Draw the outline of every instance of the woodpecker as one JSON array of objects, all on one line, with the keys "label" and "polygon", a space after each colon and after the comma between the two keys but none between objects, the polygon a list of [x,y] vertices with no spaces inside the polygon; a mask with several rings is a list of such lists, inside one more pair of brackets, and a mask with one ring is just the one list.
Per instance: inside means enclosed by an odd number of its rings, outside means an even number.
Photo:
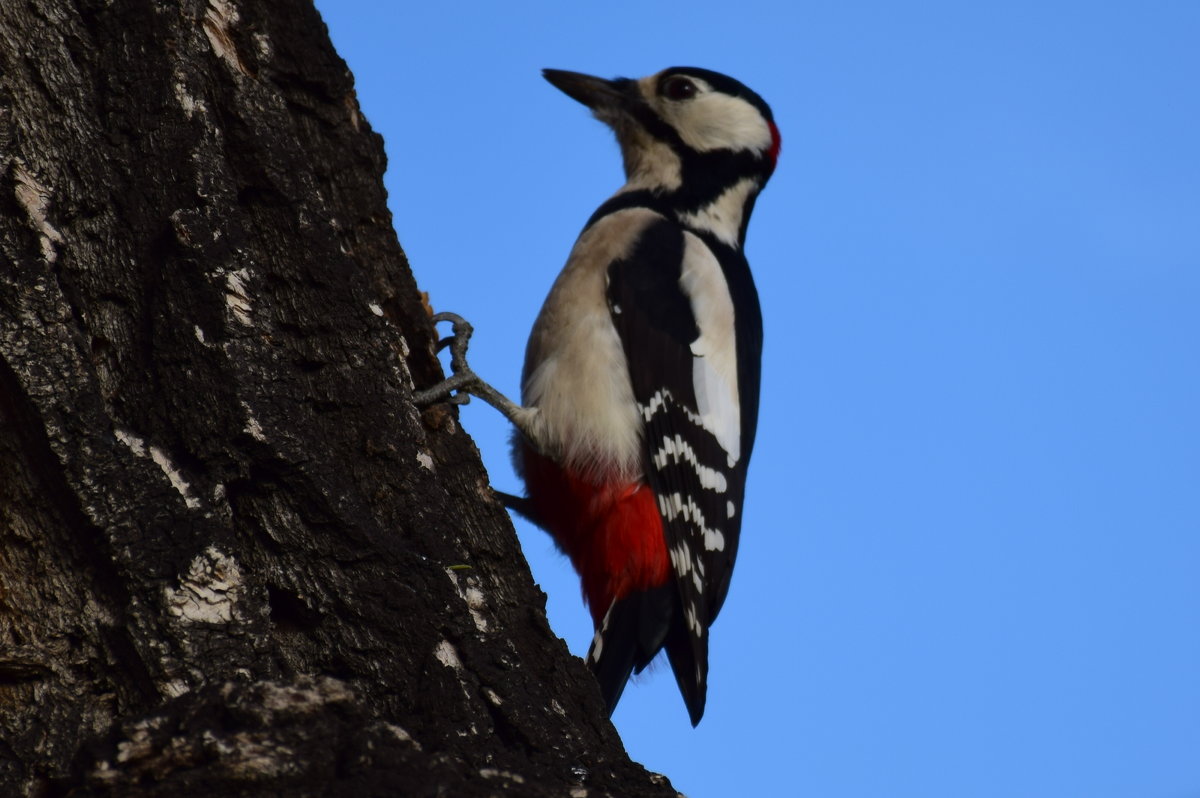
[{"label": "woodpecker", "polygon": [[702,719],[707,695],[708,633],[726,598],[738,546],[746,478],[758,417],[762,328],[759,300],[743,247],[752,206],[776,167],[781,140],[770,109],[759,95],[731,77],[695,67],[673,67],[641,79],[604,79],[570,71],[544,69],[544,77],[614,130],[623,156],[626,183],[589,218],[535,321],[526,349],[521,407],[504,398],[470,371],[464,359],[468,325],[450,314],[458,341],[451,379],[414,397],[425,404],[453,391],[476,395],[500,409],[515,424],[514,462],[526,485],[527,497],[508,504],[548,531],[579,574],[596,631],[587,656],[611,715],[632,672],[641,672],[664,647],[694,726]]}]

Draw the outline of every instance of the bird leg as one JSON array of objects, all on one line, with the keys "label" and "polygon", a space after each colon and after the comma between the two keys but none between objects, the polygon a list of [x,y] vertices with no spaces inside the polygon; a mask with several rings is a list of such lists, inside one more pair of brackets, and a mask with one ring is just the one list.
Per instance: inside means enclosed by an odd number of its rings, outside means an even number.
[{"label": "bird leg", "polygon": [[452,375],[440,383],[424,390],[414,391],[413,402],[418,406],[422,407],[444,400],[452,404],[468,404],[472,395],[478,397],[498,410],[532,443],[536,445],[533,430],[533,420],[537,413],[536,409],[523,407],[513,402],[475,374],[467,363],[466,352],[473,329],[469,322],[455,313],[443,312],[432,316],[432,323],[448,322],[452,323],[452,335],[438,342],[439,350],[446,345],[450,346]]},{"label": "bird leg", "polygon": [[[471,395],[475,395],[494,407],[510,420],[536,450],[536,445],[532,430],[536,409],[522,407],[513,402],[477,376],[469,366],[466,359],[466,352],[473,329],[469,322],[454,313],[443,312],[433,315],[432,320],[434,324],[446,321],[452,323],[452,335],[438,342],[438,350],[449,344],[451,352],[451,366],[452,376],[434,386],[413,393],[413,401],[417,406],[424,407],[440,400],[460,405],[469,403]],[[498,491],[493,491],[502,504],[531,520],[535,516],[529,499]]]}]

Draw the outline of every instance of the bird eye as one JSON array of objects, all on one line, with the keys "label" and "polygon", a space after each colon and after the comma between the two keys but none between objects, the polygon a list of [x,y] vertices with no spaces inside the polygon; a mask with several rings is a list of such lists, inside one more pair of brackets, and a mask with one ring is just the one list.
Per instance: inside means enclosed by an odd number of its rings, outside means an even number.
[{"label": "bird eye", "polygon": [[676,76],[670,78],[664,82],[661,91],[664,96],[673,101],[680,101],[688,99],[696,95],[697,89],[695,84],[690,80],[683,77]]}]

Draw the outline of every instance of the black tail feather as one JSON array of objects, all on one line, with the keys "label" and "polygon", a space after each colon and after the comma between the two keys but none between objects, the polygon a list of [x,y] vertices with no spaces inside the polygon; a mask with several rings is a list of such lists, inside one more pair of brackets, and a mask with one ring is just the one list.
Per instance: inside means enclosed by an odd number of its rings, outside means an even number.
[{"label": "black tail feather", "polygon": [[665,642],[668,657],[678,685],[687,707],[693,727],[697,726],[703,716],[706,704],[708,663],[707,658],[707,631],[702,641],[694,641],[682,622],[672,624]]},{"label": "black tail feather", "polygon": [[610,716],[614,710],[632,673],[646,667],[662,648],[677,612],[678,596],[672,583],[657,588],[635,592],[612,603],[604,618],[588,653],[587,661],[598,682]]},{"label": "black tail feather", "polygon": [[693,725],[698,725],[705,711],[707,687],[707,635],[698,641],[692,639],[684,624],[680,598],[672,582],[660,587],[634,593],[613,603],[597,631],[586,661],[598,680],[610,717],[614,710],[632,673],[642,671],[665,646],[670,663]]}]

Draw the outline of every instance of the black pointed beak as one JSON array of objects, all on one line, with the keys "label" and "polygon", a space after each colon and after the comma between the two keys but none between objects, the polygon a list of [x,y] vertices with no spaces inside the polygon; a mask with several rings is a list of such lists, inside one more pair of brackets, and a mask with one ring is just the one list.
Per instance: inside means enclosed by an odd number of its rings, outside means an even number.
[{"label": "black pointed beak", "polygon": [[543,69],[543,75],[546,80],[569,96],[598,113],[606,111],[627,109],[633,100],[630,90],[633,81],[623,78],[608,80],[576,72],[552,69]]}]

